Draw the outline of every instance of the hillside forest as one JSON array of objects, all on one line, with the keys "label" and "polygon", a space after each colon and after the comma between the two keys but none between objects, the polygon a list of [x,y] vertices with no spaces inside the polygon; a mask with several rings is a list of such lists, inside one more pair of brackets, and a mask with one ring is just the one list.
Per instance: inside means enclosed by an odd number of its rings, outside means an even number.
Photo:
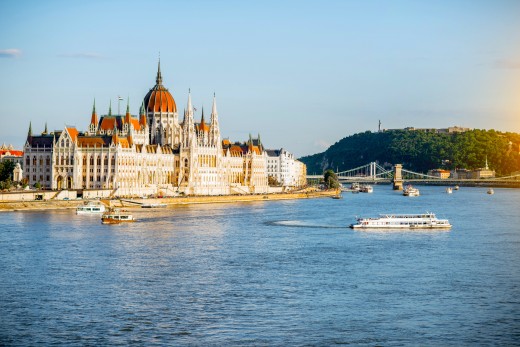
[{"label": "hillside forest", "polygon": [[321,174],[328,169],[343,171],[364,165],[370,162],[377,162],[381,165],[389,167],[397,163],[402,163],[404,168],[417,172],[425,173],[431,169],[446,169],[450,170],[455,168],[474,169],[485,167],[486,157],[490,169],[495,170],[497,176],[505,176],[520,170],[520,134],[507,132],[500,132],[493,130],[480,130],[476,129],[460,133],[439,133],[420,130],[391,130],[380,132],[367,132],[355,134],[342,139],[330,147],[324,152],[300,158],[307,166],[307,174]]}]

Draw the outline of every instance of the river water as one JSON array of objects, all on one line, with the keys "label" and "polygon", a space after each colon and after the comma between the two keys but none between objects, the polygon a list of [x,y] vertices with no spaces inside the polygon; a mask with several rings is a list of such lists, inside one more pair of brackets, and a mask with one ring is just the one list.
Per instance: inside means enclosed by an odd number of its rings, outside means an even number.
[{"label": "river water", "polygon": [[[442,187],[420,187],[422,196],[408,199],[386,186],[376,186],[373,194],[344,194],[344,200],[320,199],[184,206],[165,210],[137,210],[134,215],[141,220],[131,225],[102,226],[98,216],[77,216],[71,211],[8,212],[0,213],[0,345],[180,345],[225,346],[229,345],[310,346],[345,344],[373,346],[414,345],[520,345],[520,189],[495,189],[495,195],[487,195],[485,188],[464,188],[448,196]],[[452,231],[390,232],[354,231],[346,227],[358,216],[376,216],[383,212],[412,213],[434,211],[439,218],[448,218],[453,226]]]}]

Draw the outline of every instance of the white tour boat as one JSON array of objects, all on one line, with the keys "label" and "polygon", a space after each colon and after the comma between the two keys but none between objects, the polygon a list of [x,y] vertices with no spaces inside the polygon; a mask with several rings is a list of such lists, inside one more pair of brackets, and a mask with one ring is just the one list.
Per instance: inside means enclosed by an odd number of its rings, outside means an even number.
[{"label": "white tour boat", "polygon": [[446,189],[446,193],[448,194],[452,194],[453,190],[451,187],[447,187]]},{"label": "white tour boat", "polygon": [[420,192],[419,189],[412,187],[414,186],[408,185],[403,191],[403,195],[411,197],[420,196]]},{"label": "white tour boat", "polygon": [[490,187],[487,191],[487,194],[491,194],[490,195],[494,194],[494,190],[491,188]]},{"label": "white tour boat", "polygon": [[106,206],[101,203],[97,202],[89,202],[79,206],[76,209],[76,213],[77,215],[88,214],[99,214],[105,212],[105,207]]},{"label": "white tour boat", "polygon": [[357,218],[357,224],[350,225],[350,228],[357,229],[447,229],[451,228],[451,225],[447,219],[437,219],[434,213],[427,212],[422,214],[381,214],[379,218]]},{"label": "white tour boat", "polygon": [[131,222],[135,222],[136,220],[131,214],[124,210],[118,209],[110,209],[110,210],[102,215],[101,220],[102,224],[118,224]]},{"label": "white tour boat", "polygon": [[370,185],[361,185],[359,189],[360,192],[367,193],[372,193],[373,191],[373,187]]}]

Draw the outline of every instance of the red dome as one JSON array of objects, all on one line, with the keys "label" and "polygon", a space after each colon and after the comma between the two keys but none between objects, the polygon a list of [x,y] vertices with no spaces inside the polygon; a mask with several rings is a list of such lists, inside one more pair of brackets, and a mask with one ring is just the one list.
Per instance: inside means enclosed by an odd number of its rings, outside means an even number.
[{"label": "red dome", "polygon": [[174,98],[170,93],[162,84],[158,84],[152,89],[148,92],[144,99],[144,104],[148,112],[170,112],[172,113],[177,112],[176,104]]},{"label": "red dome", "polygon": [[159,62],[156,80],[156,84],[147,94],[144,99],[144,104],[148,112],[169,112],[173,113],[177,111],[175,100],[168,90],[162,84],[162,75],[160,69],[160,60]]}]

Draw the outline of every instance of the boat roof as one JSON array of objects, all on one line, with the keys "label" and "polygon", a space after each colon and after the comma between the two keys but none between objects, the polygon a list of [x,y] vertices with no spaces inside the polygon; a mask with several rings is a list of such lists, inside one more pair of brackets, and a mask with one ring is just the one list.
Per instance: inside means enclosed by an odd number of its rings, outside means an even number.
[{"label": "boat roof", "polygon": [[431,212],[424,212],[426,213],[407,214],[395,214],[393,213],[379,214],[380,217],[418,217],[431,216],[435,217],[435,214]]}]

